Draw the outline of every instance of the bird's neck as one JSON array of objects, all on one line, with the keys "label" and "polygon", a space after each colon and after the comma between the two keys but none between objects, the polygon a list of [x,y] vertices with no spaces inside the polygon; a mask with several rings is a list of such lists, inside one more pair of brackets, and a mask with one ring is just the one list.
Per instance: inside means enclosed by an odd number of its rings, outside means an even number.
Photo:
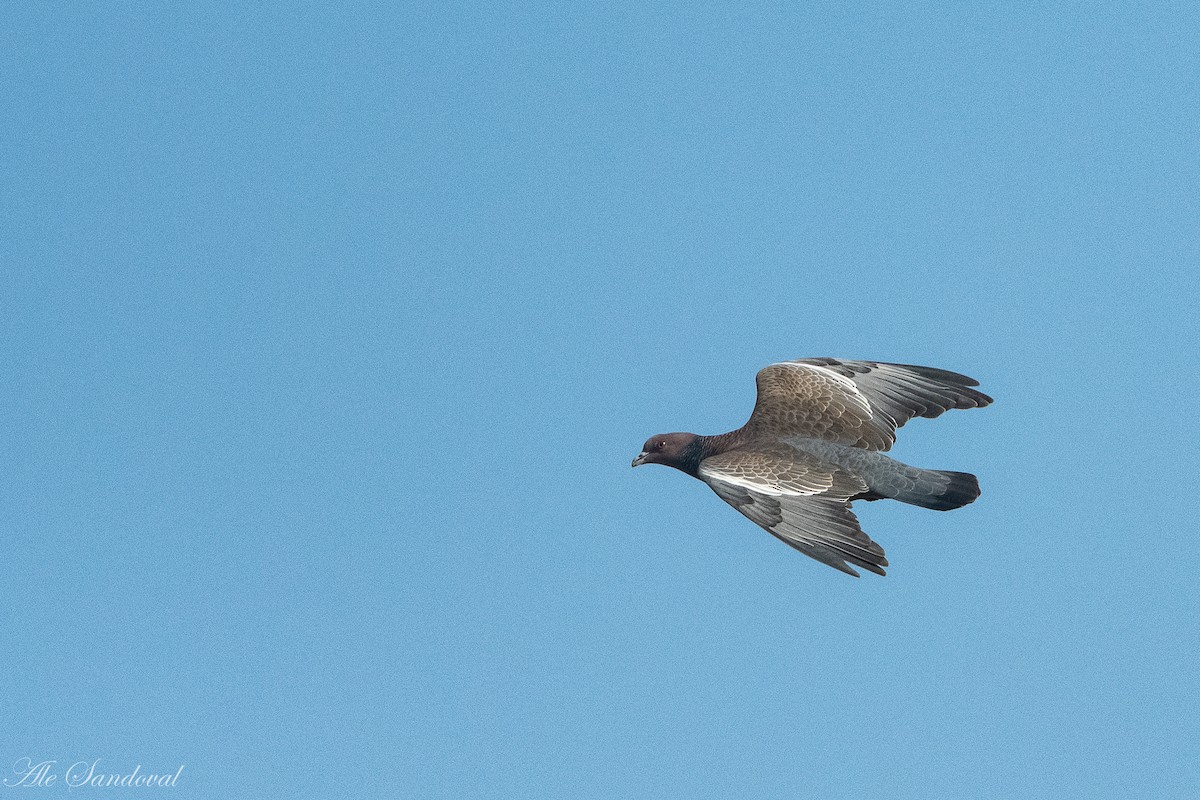
[{"label": "bird's neck", "polygon": [[718,454],[736,446],[737,440],[735,435],[738,431],[711,436],[697,435],[684,450],[677,463],[673,464],[676,468],[694,477],[698,477],[698,471],[701,461],[710,456]]}]

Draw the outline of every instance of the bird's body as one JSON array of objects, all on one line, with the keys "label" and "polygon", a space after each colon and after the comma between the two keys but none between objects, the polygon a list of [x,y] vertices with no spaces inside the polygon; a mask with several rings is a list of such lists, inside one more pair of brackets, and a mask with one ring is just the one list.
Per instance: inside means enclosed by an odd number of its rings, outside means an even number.
[{"label": "bird's body", "polygon": [[966,473],[922,469],[906,465],[884,454],[894,442],[896,429],[915,416],[936,417],[948,409],[984,407],[993,400],[974,388],[978,382],[960,374],[926,367],[821,358],[771,364],[757,374],[758,397],[754,411],[744,427],[713,437],[678,432],[650,438],[633,464],[662,463],[704,481],[724,500],[766,530],[807,555],[857,577],[850,563],[883,575],[887,562],[882,548],[863,533],[849,505],[856,500],[892,499],[942,511],[967,505],[980,495],[976,477]]}]

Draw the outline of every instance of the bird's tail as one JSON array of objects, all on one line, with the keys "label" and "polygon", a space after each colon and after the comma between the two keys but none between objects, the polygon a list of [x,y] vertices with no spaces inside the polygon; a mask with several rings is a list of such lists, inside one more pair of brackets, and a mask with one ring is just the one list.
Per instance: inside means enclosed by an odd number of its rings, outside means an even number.
[{"label": "bird's tail", "polygon": [[959,508],[972,502],[981,495],[977,477],[973,474],[951,471],[921,470],[921,474],[915,485],[891,496],[903,502],[935,510],[949,510]]}]

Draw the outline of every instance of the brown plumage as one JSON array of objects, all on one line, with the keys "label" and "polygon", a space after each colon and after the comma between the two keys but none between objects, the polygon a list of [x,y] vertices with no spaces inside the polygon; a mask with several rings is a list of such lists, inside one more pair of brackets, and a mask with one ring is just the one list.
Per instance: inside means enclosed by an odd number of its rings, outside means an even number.
[{"label": "brown plumage", "polygon": [[980,495],[976,477],[966,473],[918,469],[883,455],[895,441],[896,430],[915,416],[934,418],[950,409],[986,407],[993,399],[973,388],[978,382],[963,375],[929,367],[821,358],[774,363],[757,374],[758,397],[752,416],[742,428],[715,437],[676,432],[649,438],[633,464],[655,463],[673,467],[701,480],[745,516],[791,546],[828,565],[857,577],[852,564],[882,575],[887,564],[883,549],[863,533],[849,505],[856,500],[892,499],[937,510],[950,510],[972,502]]}]

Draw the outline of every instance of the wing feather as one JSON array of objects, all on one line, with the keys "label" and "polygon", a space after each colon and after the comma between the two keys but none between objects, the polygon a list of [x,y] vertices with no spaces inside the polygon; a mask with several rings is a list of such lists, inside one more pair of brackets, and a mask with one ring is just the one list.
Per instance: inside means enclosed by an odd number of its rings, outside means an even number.
[{"label": "wing feather", "polygon": [[768,445],[760,443],[752,447],[737,449],[704,459],[699,466],[698,473],[702,480],[715,479],[724,483],[743,487],[765,495],[796,495],[821,496],[828,499],[845,500],[869,490],[869,486],[862,477],[825,462],[812,455],[784,445]]},{"label": "wing feather", "polygon": [[801,495],[767,495],[742,486],[705,478],[716,494],[752,521],[793,548],[825,564],[855,577],[860,576],[851,564],[883,576],[888,563],[883,549],[863,532],[848,502]]},{"label": "wing feather", "polygon": [[873,450],[888,450],[894,443],[897,429],[916,416],[934,418],[949,410],[982,407],[993,402],[990,397],[973,388],[979,382],[958,373],[921,366],[862,361],[843,361],[827,357],[775,363],[761,370],[757,376],[758,396],[755,409],[745,427],[749,434],[770,437],[803,437],[818,438]]},{"label": "wing feather", "polygon": [[706,459],[699,466],[699,476],[719,496],[756,524],[802,553],[848,574],[859,576],[850,564],[882,575],[887,564],[883,549],[862,531],[847,499],[868,490],[865,482],[859,477],[790,449],[785,451],[734,450]]}]

